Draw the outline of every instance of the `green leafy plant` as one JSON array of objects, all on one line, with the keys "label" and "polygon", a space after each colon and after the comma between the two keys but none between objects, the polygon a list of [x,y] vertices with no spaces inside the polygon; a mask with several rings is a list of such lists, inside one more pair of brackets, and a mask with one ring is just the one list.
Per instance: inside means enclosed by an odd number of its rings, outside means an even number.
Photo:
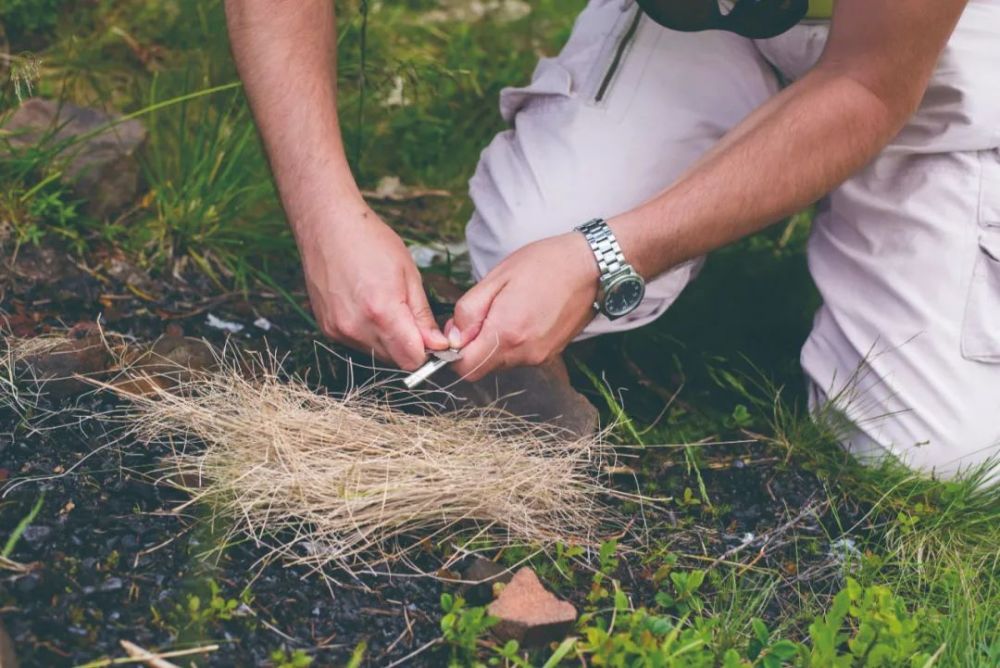
[{"label": "green leafy plant", "polygon": [[[292,242],[284,223],[275,207],[276,201],[249,112],[240,93],[219,93],[220,101],[208,96],[179,101],[157,110],[165,97],[161,91],[170,84],[154,79],[150,90],[149,142],[141,164],[150,189],[136,220],[131,224],[129,244],[152,267],[173,270],[189,262],[220,282],[223,275],[242,275],[250,258],[291,250]],[[190,88],[190,74],[178,84],[183,90]]]},{"label": "green leafy plant", "polygon": [[269,655],[274,668],[307,668],[312,665],[313,659],[305,651],[298,649],[291,652],[282,647],[275,650]]},{"label": "green leafy plant", "polygon": [[704,604],[698,592],[704,581],[706,573],[700,569],[687,572],[675,571],[669,573],[669,578],[672,584],[672,591],[662,590],[656,594],[655,600],[659,606],[667,610],[673,610],[682,615],[693,612],[697,613],[702,611]]},{"label": "green leafy plant", "polygon": [[440,626],[445,642],[451,647],[451,665],[456,666],[476,665],[477,645],[479,638],[491,627],[497,623],[497,618],[488,615],[485,607],[467,607],[465,600],[461,597],[446,593],[442,593],[440,603],[444,614],[440,622]]},{"label": "green leafy plant", "polygon": [[813,621],[808,628],[812,646],[803,656],[803,665],[811,667],[828,666],[843,667],[859,665],[875,667],[903,666],[920,667],[931,665],[932,655],[922,649],[921,627],[929,621],[929,614],[925,609],[909,614],[903,601],[888,588],[880,585],[862,587],[855,579],[848,579],[846,587],[836,596],[830,609],[824,616]]},{"label": "green leafy plant", "polygon": [[755,666],[759,665],[765,668],[778,668],[796,658],[801,653],[801,647],[798,643],[785,639],[776,640],[772,638],[771,634],[766,625],[761,619],[754,618],[751,623],[753,635],[748,646],[748,658]]}]

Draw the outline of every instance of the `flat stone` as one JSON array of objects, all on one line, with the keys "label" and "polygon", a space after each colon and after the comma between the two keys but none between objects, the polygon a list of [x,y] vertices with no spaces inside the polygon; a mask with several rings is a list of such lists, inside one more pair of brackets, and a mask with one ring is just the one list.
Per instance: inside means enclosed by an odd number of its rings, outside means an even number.
[{"label": "flat stone", "polygon": [[445,401],[454,403],[460,408],[472,406],[497,408],[531,421],[553,426],[563,431],[567,438],[589,438],[596,434],[599,427],[599,414],[596,408],[571,385],[568,372],[563,361],[559,358],[539,366],[515,368],[493,373],[474,383],[461,380],[448,366],[432,378],[431,384],[448,390],[450,395]]},{"label": "flat stone", "polygon": [[211,369],[216,366],[216,357],[210,345],[201,339],[183,336],[182,330],[175,329],[160,337],[150,348],[138,349],[126,354],[125,363],[126,372],[112,383],[118,390],[126,394],[153,395],[161,390],[175,387],[178,383],[189,381],[194,373]]},{"label": "flat stone", "polygon": [[147,132],[140,122],[134,119],[107,126],[122,117],[117,114],[57,101],[38,98],[31,98],[24,101],[3,126],[7,138],[15,149],[34,145],[44,140],[59,142],[80,139],[63,150],[59,157],[65,163],[62,179],[85,203],[85,212],[97,218],[104,218],[124,210],[135,199],[140,183],[140,167],[135,154],[146,138]]},{"label": "flat stone", "polygon": [[499,618],[499,622],[493,628],[493,632],[501,642],[516,640],[522,646],[536,646],[559,640],[569,632],[578,616],[573,605],[560,599],[544,588],[534,571],[527,566],[518,571],[493,603],[488,606],[489,615]]},{"label": "flat stone", "polygon": [[111,362],[110,353],[106,344],[100,335],[85,333],[81,330],[74,330],[68,338],[38,353],[27,356],[18,366],[45,393],[55,397],[63,397],[91,390],[94,387],[76,376],[93,377],[107,371]]},{"label": "flat stone", "polygon": [[[89,301],[96,297],[96,289],[99,284],[79,268],[67,252],[51,247],[36,247],[28,245],[21,249],[12,265],[9,272],[0,272],[0,284],[8,285],[17,294],[21,294],[45,285],[44,296],[57,302],[80,301]],[[0,151],[0,161],[4,157]]]}]

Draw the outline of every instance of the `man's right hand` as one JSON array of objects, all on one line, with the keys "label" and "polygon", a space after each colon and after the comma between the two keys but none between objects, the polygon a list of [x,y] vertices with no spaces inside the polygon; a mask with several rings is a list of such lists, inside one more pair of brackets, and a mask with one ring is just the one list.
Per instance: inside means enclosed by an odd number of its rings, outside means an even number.
[{"label": "man's right hand", "polygon": [[269,158],[282,201],[299,246],[313,311],[323,332],[334,339],[410,371],[425,361],[425,349],[447,349],[448,343],[434,321],[422,287],[420,274],[401,239],[366,205],[353,178],[344,152],[336,106],[336,23],[333,3],[328,0],[301,0],[279,3],[269,0],[226,0],[225,6],[234,56]]},{"label": "man's right hand", "polygon": [[414,370],[426,360],[425,349],[445,349],[449,344],[435,322],[422,286],[420,274],[402,240],[370,209],[366,207],[346,219],[323,221],[296,228],[311,305],[315,316],[324,334],[355,349],[372,353],[378,358],[391,361],[404,370]]}]

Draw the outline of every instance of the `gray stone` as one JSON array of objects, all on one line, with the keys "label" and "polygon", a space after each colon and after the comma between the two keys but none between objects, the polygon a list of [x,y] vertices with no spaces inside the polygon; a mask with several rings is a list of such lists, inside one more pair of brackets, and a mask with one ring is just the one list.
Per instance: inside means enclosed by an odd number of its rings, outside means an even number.
[{"label": "gray stone", "polygon": [[28,355],[18,365],[18,370],[26,374],[27,379],[37,384],[40,390],[53,397],[63,397],[86,392],[94,388],[78,376],[94,377],[107,370],[111,363],[110,351],[100,334],[91,332],[77,324],[70,332],[66,339],[36,353]]},{"label": "gray stone", "polygon": [[476,556],[461,572],[461,577],[464,582],[459,589],[459,594],[472,605],[483,605],[494,599],[493,586],[497,583],[508,584],[514,575],[509,569],[491,560]]},{"label": "gray stone", "polygon": [[22,537],[29,543],[36,543],[44,541],[51,533],[52,529],[50,527],[42,525],[29,525],[23,530]]},{"label": "gray stone", "polygon": [[134,119],[108,126],[122,117],[117,114],[41,98],[31,98],[23,102],[2,128],[15,149],[36,144],[44,140],[57,142],[70,141],[69,145],[61,152],[58,159],[63,162],[63,182],[72,187],[75,194],[84,200],[86,212],[94,217],[103,218],[119,213],[133,202],[137,194],[140,181],[140,167],[135,154],[146,138],[147,132],[141,123]]},{"label": "gray stone", "polygon": [[462,381],[448,366],[434,376],[431,383],[441,388],[446,388],[451,395],[446,401],[454,402],[459,408],[470,406],[495,407],[531,421],[547,424],[563,430],[568,438],[587,438],[595,435],[599,427],[599,415],[597,409],[571,385],[567,369],[561,357],[540,366],[515,368],[494,373],[474,383]]}]

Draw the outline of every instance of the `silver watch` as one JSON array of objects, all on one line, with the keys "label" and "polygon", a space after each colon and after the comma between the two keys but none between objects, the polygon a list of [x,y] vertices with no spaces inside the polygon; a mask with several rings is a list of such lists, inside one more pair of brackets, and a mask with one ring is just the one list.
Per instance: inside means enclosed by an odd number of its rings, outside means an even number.
[{"label": "silver watch", "polygon": [[636,309],[643,299],[645,292],[645,282],[625,259],[614,233],[603,219],[595,219],[575,228],[585,236],[595,256],[600,272],[600,290],[594,308],[611,320],[623,317]]}]

